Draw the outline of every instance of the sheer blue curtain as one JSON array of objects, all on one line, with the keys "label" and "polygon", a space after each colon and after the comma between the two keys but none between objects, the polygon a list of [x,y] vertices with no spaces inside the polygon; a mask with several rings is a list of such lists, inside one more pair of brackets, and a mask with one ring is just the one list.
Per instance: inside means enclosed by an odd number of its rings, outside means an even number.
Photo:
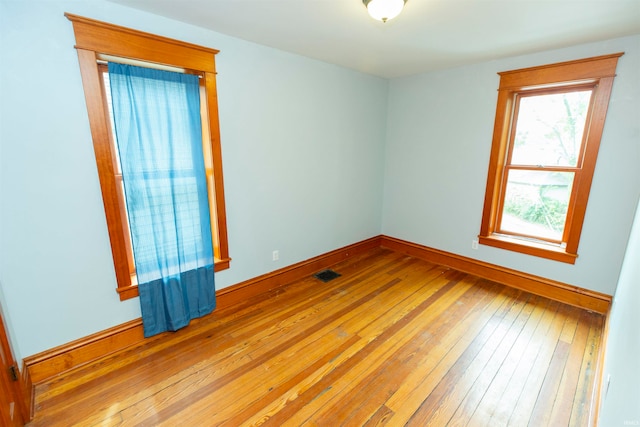
[{"label": "sheer blue curtain", "polygon": [[187,325],[191,319],[210,313],[215,307],[214,265],[207,189],[202,144],[199,85],[197,76],[113,63],[108,63],[115,130],[122,173],[138,283],[145,337],[169,330],[176,330]]}]

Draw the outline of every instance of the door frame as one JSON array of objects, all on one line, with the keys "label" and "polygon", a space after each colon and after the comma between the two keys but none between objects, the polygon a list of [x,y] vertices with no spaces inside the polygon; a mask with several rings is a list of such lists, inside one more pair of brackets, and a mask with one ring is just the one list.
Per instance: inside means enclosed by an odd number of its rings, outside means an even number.
[{"label": "door frame", "polygon": [[[30,421],[30,411],[28,410],[26,388],[23,382],[22,376],[13,354],[2,314],[2,309],[0,306],[0,363],[2,372],[0,372],[0,391],[9,398],[0,405],[0,421],[6,423],[10,426],[22,426]],[[5,407],[5,402],[7,405],[14,404],[12,414],[8,407]]]}]

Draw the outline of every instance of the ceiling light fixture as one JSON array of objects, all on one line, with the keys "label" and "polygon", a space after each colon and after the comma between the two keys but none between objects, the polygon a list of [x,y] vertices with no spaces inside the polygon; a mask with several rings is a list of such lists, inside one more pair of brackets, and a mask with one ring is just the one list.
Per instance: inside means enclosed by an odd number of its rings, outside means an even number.
[{"label": "ceiling light fixture", "polygon": [[363,0],[364,5],[367,7],[368,12],[372,18],[379,20],[385,23],[389,20],[399,15],[403,9],[406,0]]}]

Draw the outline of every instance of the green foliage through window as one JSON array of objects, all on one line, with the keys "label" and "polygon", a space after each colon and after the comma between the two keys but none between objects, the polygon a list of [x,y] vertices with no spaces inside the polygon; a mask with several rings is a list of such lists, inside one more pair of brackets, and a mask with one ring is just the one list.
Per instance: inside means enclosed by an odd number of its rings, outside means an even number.
[{"label": "green foliage through window", "polygon": [[540,225],[557,232],[562,232],[564,228],[568,202],[548,195],[550,191],[559,187],[547,186],[532,187],[529,191],[521,191],[515,190],[505,201],[505,212],[513,215],[518,218],[527,222]]}]

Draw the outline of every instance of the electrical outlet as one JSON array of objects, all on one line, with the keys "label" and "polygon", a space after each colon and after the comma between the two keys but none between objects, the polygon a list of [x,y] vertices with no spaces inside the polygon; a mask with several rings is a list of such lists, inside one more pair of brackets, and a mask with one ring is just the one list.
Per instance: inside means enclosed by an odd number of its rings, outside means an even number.
[{"label": "electrical outlet", "polygon": [[272,253],[272,261],[276,261],[279,260],[279,252],[278,250],[274,250]]},{"label": "electrical outlet", "polygon": [[472,242],[471,246],[473,250],[478,250],[478,239],[473,239]]}]

